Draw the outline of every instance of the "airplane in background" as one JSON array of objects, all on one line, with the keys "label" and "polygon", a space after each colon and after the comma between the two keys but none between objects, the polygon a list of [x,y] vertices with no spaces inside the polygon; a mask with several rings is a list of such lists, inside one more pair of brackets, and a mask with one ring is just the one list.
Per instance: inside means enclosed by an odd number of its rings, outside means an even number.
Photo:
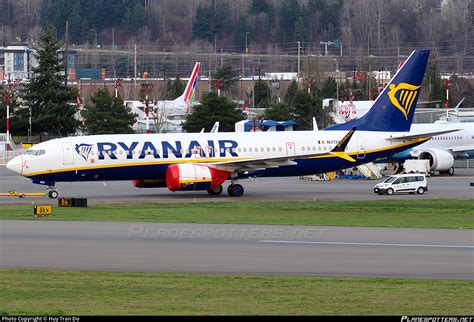
[{"label": "airplane in background", "polygon": [[408,159],[414,159],[429,160],[430,169],[431,173],[437,171],[442,174],[454,175],[454,160],[470,159],[474,159],[474,123],[436,123],[434,124],[412,124],[411,133],[430,131],[437,131],[458,130],[458,131],[437,136],[426,142],[420,145],[392,155],[384,160],[391,162],[397,162],[401,163]]},{"label": "airplane in background", "polygon": [[189,113],[192,106],[196,104],[195,99],[198,80],[198,76],[201,64],[200,62],[196,62],[191,74],[190,78],[188,82],[182,95],[174,100],[164,100],[155,102],[155,105],[158,109],[158,111],[163,110],[167,110],[166,114],[169,116],[181,115],[185,115]]},{"label": "airplane in background", "polygon": [[[48,185],[50,198],[59,196],[53,185],[57,182],[131,180],[136,187],[142,188],[165,187],[172,191],[206,190],[210,195],[219,195],[223,190],[222,184],[228,180],[232,180],[226,192],[233,197],[243,196],[244,188],[237,181],[248,177],[299,176],[340,170],[366,163],[400,152],[425,142],[434,136],[447,133],[455,130],[410,134],[410,129],[430,50],[415,50],[374,103],[370,111],[362,118],[344,124],[342,129],[331,128],[321,131],[269,132],[236,132],[99,135],[55,139],[38,144],[28,150],[26,154],[14,158],[6,165],[9,170],[31,179],[33,183]],[[410,99],[402,100],[408,92]]]},{"label": "airplane in background", "polygon": [[[198,77],[201,64],[200,62],[196,62],[195,64],[188,82],[182,95],[173,100],[165,100],[150,102],[149,106],[152,117],[161,119],[163,120],[167,118],[178,119],[184,119],[190,111],[191,107],[195,105],[196,91],[198,81]],[[137,113],[140,119],[145,119],[145,104],[140,101],[125,101],[124,104],[132,109],[132,112]]]}]

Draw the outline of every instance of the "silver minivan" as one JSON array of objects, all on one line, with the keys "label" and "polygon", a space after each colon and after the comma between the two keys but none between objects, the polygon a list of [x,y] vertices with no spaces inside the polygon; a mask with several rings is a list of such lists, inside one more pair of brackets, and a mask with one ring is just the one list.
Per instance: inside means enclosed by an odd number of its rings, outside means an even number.
[{"label": "silver minivan", "polygon": [[395,193],[408,193],[413,194],[415,193],[422,194],[428,190],[427,182],[425,174],[415,173],[410,174],[399,174],[391,176],[382,182],[375,185],[374,188],[374,192],[380,195],[387,193],[388,195],[392,195]]}]

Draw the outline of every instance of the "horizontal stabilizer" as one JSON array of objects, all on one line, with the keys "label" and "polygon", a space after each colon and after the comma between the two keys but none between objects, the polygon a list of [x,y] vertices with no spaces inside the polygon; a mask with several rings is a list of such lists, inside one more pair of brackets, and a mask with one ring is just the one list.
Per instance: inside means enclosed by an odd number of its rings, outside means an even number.
[{"label": "horizontal stabilizer", "polygon": [[449,130],[439,131],[422,133],[406,135],[392,136],[391,136],[385,139],[388,140],[402,140],[400,141],[407,140],[412,140],[422,138],[431,138],[431,137],[449,133],[454,132],[461,130],[462,129],[451,129]]}]

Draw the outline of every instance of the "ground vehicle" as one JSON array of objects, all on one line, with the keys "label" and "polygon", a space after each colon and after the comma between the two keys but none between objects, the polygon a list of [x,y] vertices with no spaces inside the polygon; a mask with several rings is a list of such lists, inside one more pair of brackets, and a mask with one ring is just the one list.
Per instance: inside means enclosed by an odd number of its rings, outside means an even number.
[{"label": "ground vehicle", "polygon": [[407,192],[411,194],[415,193],[422,194],[426,191],[428,191],[426,176],[423,174],[400,174],[391,176],[382,182],[375,185],[374,188],[374,192],[380,195],[386,193],[389,195],[396,193],[400,193]]}]

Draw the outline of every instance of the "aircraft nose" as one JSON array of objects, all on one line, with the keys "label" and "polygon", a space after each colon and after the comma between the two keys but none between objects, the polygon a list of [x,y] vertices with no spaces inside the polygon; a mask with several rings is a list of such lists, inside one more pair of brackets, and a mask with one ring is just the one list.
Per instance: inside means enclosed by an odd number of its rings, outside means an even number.
[{"label": "aircraft nose", "polygon": [[14,172],[21,175],[22,171],[22,160],[21,156],[17,156],[11,160],[6,164],[6,168],[13,172]]}]

